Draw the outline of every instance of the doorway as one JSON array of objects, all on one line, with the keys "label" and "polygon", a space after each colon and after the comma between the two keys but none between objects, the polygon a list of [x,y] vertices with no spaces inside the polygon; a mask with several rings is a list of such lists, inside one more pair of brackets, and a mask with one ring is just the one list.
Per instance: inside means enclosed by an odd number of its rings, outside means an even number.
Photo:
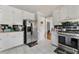
[{"label": "doorway", "polygon": [[47,21],[47,39],[50,40],[51,40],[51,33],[50,26],[50,22]]},{"label": "doorway", "polygon": [[47,22],[47,32],[50,31],[50,22]]}]

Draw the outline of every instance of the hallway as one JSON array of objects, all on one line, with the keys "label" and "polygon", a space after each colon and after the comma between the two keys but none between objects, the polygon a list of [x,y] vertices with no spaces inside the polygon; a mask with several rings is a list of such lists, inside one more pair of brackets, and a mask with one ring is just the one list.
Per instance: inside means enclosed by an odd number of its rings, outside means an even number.
[{"label": "hallway", "polygon": [[31,48],[26,45],[22,45],[18,47],[6,50],[7,51],[0,52],[0,54],[57,54],[53,51],[57,48],[53,46],[49,43],[51,42],[47,40],[40,40],[39,42],[38,40],[38,45],[37,45],[33,47],[31,47]]}]

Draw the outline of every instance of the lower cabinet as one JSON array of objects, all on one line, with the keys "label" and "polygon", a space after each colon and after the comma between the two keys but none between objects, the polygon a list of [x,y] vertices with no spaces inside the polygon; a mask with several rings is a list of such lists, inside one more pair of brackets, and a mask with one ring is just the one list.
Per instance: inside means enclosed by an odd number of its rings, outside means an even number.
[{"label": "lower cabinet", "polygon": [[23,44],[23,32],[12,32],[10,33],[0,33],[0,51],[14,47],[19,45]]},{"label": "lower cabinet", "polygon": [[52,31],[52,34],[51,39],[52,37],[51,41],[52,45],[57,46],[58,46],[58,33],[56,31]]},{"label": "lower cabinet", "polygon": [[0,39],[0,50],[1,52],[4,48],[3,40]]}]

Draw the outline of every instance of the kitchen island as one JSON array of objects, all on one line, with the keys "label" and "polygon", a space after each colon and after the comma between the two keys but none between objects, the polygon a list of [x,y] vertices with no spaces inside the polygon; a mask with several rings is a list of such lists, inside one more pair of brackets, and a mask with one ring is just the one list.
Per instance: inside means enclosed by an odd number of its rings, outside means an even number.
[{"label": "kitchen island", "polygon": [[11,48],[21,45],[24,43],[23,40],[24,42],[23,37],[23,31],[14,31],[12,32],[0,32],[0,51],[1,51]]}]

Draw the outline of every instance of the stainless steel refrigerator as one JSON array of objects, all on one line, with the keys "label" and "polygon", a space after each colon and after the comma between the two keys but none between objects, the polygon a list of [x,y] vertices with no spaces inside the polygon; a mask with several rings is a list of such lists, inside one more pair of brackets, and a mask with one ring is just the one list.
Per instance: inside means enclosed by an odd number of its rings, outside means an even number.
[{"label": "stainless steel refrigerator", "polygon": [[31,47],[37,45],[38,38],[37,35],[37,25],[36,21],[30,20],[23,20],[24,32],[24,44],[25,44]]}]

